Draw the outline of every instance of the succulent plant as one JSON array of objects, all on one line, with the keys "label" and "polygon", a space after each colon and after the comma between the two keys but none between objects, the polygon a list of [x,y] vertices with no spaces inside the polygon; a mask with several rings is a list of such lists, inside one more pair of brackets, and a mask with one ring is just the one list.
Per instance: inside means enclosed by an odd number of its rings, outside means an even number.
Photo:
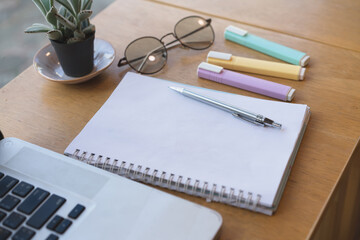
[{"label": "succulent plant", "polygon": [[[36,23],[26,29],[24,33],[38,33],[43,32],[47,33],[49,39],[69,44],[85,40],[87,37],[95,32],[95,26],[90,23],[89,18],[92,14],[92,10],[90,10],[93,0],[32,0],[44,16],[46,20],[50,25],[50,26],[38,23]],[[54,1],[59,4],[59,8],[56,7]]]}]

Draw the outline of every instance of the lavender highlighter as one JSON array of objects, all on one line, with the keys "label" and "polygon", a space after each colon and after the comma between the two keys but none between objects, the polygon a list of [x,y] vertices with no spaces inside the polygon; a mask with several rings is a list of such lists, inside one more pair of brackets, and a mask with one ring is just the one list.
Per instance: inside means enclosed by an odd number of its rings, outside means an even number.
[{"label": "lavender highlighter", "polygon": [[235,87],[267,96],[278,99],[284,101],[290,101],[294,98],[295,91],[292,87],[276,83],[269,81],[235,72],[228,70],[226,70],[221,67],[211,64],[203,62],[198,67],[198,77],[210,80]]}]

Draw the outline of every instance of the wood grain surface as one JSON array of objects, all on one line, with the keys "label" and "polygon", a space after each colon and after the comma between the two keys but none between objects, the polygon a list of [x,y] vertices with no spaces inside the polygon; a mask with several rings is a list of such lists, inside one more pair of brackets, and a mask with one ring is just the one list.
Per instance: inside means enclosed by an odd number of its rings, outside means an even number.
[{"label": "wood grain surface", "polygon": [[241,1],[233,0],[202,0],[192,1],[170,0],[152,0],[155,2],[185,9],[192,9],[197,12],[214,16],[233,21],[235,24],[242,23],[251,26],[255,26],[264,29],[271,30],[275,32],[284,33],[301,38],[347,49],[360,51],[360,2],[355,0],[343,0],[321,1],[304,0],[300,1],[276,0],[271,1],[263,0],[245,0]]},{"label": "wood grain surface", "polygon": [[[287,44],[296,49],[306,51],[312,58],[306,72],[304,81],[296,81],[260,76],[265,79],[291,86],[297,90],[294,102],[310,105],[312,114],[294,165],[278,209],[274,216],[268,216],[218,203],[206,203],[204,199],[166,190],[171,193],[216,210],[223,216],[224,223],[220,239],[302,239],[311,237],[323,221],[321,217],[327,204],[334,194],[336,184],[344,177],[344,169],[352,162],[359,161],[359,158],[349,158],[360,134],[360,70],[360,53],[330,44],[323,43],[262,27],[251,26],[230,20],[235,15],[232,11],[220,18],[203,14],[204,17],[212,17],[212,23],[216,36],[215,43],[209,50],[229,52],[235,55],[267,60],[278,61],[270,57],[249,49],[224,40],[223,35],[225,27],[231,24],[246,28],[252,32],[279,43]],[[116,63],[121,58],[128,43],[141,36],[151,36],[160,37],[172,31],[175,24],[180,19],[189,15],[197,15],[198,12],[150,1],[132,0],[118,0],[92,20],[97,28],[96,37],[109,41],[117,51],[115,62],[104,73],[85,83],[76,85],[64,85],[44,80],[31,66],[7,85],[0,90],[0,126],[5,136],[16,137],[55,151],[61,153],[103,104],[120,81],[126,72],[130,71],[129,67],[117,68]],[[271,99],[263,96],[198,78],[196,72],[198,64],[205,60],[208,50],[198,51],[181,48],[170,49],[166,67],[153,77],[264,99]],[[353,231],[349,226],[343,226],[344,230]],[[264,26],[269,23],[263,19]],[[349,200],[349,204],[357,204]],[[258,15],[253,9],[253,15]]]},{"label": "wood grain surface", "polygon": [[311,234],[311,239],[359,239],[360,235],[359,236],[360,212],[360,207],[359,203],[360,195],[360,138],[354,149],[350,159],[334,189],[325,206],[324,206],[322,214],[320,215],[316,225],[314,225],[314,229]]}]

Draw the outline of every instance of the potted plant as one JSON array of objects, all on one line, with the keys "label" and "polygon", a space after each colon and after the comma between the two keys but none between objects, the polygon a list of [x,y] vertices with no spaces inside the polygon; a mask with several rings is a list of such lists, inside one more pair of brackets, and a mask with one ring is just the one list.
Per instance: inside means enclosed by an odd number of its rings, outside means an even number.
[{"label": "potted plant", "polygon": [[74,77],[84,76],[92,71],[94,65],[93,61],[94,49],[95,26],[90,23],[89,18],[92,14],[92,10],[90,10],[93,0],[56,0],[58,7],[55,6],[54,0],[32,0],[41,12],[50,26],[44,24],[36,23],[25,30],[26,33],[36,33],[45,32],[47,35],[55,51],[61,65],[66,75]]}]

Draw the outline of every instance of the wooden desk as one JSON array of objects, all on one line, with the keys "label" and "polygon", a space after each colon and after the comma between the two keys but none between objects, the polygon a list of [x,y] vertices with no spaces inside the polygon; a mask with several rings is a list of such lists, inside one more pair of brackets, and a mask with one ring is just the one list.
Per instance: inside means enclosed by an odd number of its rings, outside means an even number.
[{"label": "wooden desk", "polygon": [[200,14],[210,14],[224,19],[228,19],[236,23],[243,23],[247,25],[282,33],[316,42],[351,50],[360,51],[360,16],[359,12],[360,8],[360,2],[355,0],[348,0],[318,1],[306,0],[290,2],[286,0],[276,0],[272,1],[258,0],[239,1],[233,0],[202,0],[192,1],[170,0],[152,0],[155,2],[165,4],[171,6],[185,9],[194,10]]},{"label": "wooden desk", "polygon": [[[224,222],[221,239],[292,239],[319,238],[350,239],[354,237],[356,224],[359,218],[360,180],[360,144],[356,145],[360,131],[360,54],[352,40],[358,39],[359,20],[356,25],[343,26],[345,36],[334,35],[334,41],[326,38],[324,34],[313,35],[317,31],[309,31],[305,37],[291,27],[282,31],[278,30],[287,23],[293,27],[299,16],[270,24],[268,18],[261,17],[255,8],[249,8],[248,15],[257,16],[256,23],[237,20],[237,13],[228,8],[215,13],[210,9],[221,1],[207,1],[200,11],[190,9],[197,6],[198,2],[192,1],[191,5],[183,6],[170,1],[166,3],[137,0],[122,0],[116,2],[93,19],[93,23],[97,26],[96,36],[111,42],[118,54],[113,65],[103,74],[86,83],[77,85],[62,85],[44,80],[30,67],[0,90],[0,125],[6,136],[17,137],[61,153],[110,95],[129,68],[117,68],[116,64],[128,43],[138,37],[149,35],[159,37],[173,30],[174,24],[180,19],[189,15],[200,15],[212,18],[216,37],[212,50],[230,52],[236,55],[268,60],[277,61],[273,58],[224,40],[223,35],[225,27],[231,24],[241,27],[266,38],[306,52],[312,57],[307,69],[305,81],[299,82],[268,77],[262,78],[289,85],[298,90],[293,103],[305,103],[311,107],[312,115],[279,207],[275,215],[271,217],[217,203],[207,203],[202,199],[171,191],[171,193],[214,209],[222,214]],[[197,78],[196,71],[198,64],[206,59],[207,51],[197,51],[178,48],[169,51],[167,66],[154,77],[265,99],[269,98]],[[322,19],[320,15],[318,19],[314,18],[312,24],[322,27],[327,18]],[[338,47],[341,38],[347,41],[347,47]],[[356,1],[347,3],[359,9]],[[330,5],[326,4],[317,7],[326,9]],[[283,1],[283,5],[294,4]],[[258,0],[258,4],[267,2]],[[329,29],[329,36],[333,29]]]}]

